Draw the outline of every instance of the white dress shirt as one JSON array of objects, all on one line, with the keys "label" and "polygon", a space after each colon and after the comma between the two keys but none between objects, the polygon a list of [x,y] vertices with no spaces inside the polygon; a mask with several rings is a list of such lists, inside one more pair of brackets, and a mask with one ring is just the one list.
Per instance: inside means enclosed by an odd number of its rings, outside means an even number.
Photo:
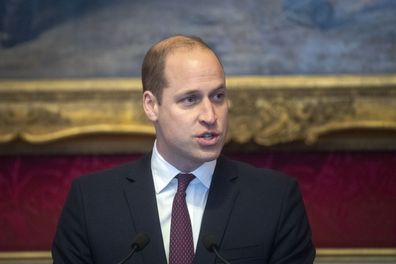
[{"label": "white dress shirt", "polygon": [[191,220],[194,244],[194,252],[196,248],[201,225],[201,222],[205,207],[212,178],[216,163],[216,160],[204,163],[198,168],[191,172],[181,172],[165,160],[158,152],[155,141],[151,161],[151,166],[156,194],[156,198],[162,233],[166,256],[168,261],[169,257],[170,231],[172,207],[174,196],[176,194],[178,182],[175,176],[181,173],[192,173],[196,177],[189,185],[186,191],[186,201],[190,217]]}]

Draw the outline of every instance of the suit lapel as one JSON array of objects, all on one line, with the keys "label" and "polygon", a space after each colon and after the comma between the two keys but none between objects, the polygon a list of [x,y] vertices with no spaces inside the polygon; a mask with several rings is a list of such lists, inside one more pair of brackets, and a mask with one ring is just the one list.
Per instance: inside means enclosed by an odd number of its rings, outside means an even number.
[{"label": "suit lapel", "polygon": [[217,239],[217,243],[221,244],[222,239],[234,205],[238,195],[239,191],[237,187],[237,175],[236,170],[232,167],[232,163],[221,157],[220,157],[217,162],[216,168],[213,177],[209,192],[208,198],[202,221],[200,234],[195,255],[194,263],[215,263],[215,255],[207,250],[203,245],[202,240],[206,235],[214,235]]},{"label": "suit lapel", "polygon": [[145,263],[166,263],[166,259],[158,213],[153,180],[150,165],[150,159],[151,155],[147,155],[138,162],[136,167],[127,178],[126,184],[124,188],[125,196],[127,200],[131,213],[136,232],[144,232],[148,234],[151,241],[141,253],[143,256]]}]

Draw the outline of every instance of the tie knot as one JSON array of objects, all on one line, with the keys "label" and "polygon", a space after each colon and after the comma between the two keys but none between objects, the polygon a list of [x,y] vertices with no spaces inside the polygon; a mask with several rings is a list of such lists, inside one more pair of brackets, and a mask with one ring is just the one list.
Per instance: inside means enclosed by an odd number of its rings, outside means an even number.
[{"label": "tie knot", "polygon": [[178,188],[177,192],[180,193],[185,193],[186,190],[189,184],[195,177],[193,174],[179,174],[175,177],[178,179]]}]

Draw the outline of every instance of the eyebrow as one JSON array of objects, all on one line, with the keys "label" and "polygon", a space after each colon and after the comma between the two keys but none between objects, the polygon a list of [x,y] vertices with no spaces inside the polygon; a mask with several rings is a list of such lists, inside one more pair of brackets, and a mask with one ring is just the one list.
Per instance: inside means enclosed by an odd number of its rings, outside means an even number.
[{"label": "eyebrow", "polygon": [[216,93],[216,92],[224,90],[225,91],[226,90],[226,86],[224,85],[225,84],[221,85],[216,88],[212,91],[211,90],[210,94]]},{"label": "eyebrow", "polygon": [[[197,94],[202,92],[201,91],[200,89],[194,89],[192,90],[184,91],[184,92],[178,95],[175,96],[177,97],[181,97],[191,95]],[[221,90],[226,90],[226,88],[225,84],[222,84],[212,90],[209,94],[212,94],[217,92]]]}]

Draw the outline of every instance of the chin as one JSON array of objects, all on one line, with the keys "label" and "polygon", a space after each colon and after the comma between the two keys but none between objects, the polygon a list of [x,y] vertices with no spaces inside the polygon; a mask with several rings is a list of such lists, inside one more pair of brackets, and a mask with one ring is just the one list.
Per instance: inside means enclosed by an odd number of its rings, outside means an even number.
[{"label": "chin", "polygon": [[221,150],[215,150],[217,151],[204,152],[201,157],[201,158],[204,162],[208,162],[216,159],[220,156]]}]

